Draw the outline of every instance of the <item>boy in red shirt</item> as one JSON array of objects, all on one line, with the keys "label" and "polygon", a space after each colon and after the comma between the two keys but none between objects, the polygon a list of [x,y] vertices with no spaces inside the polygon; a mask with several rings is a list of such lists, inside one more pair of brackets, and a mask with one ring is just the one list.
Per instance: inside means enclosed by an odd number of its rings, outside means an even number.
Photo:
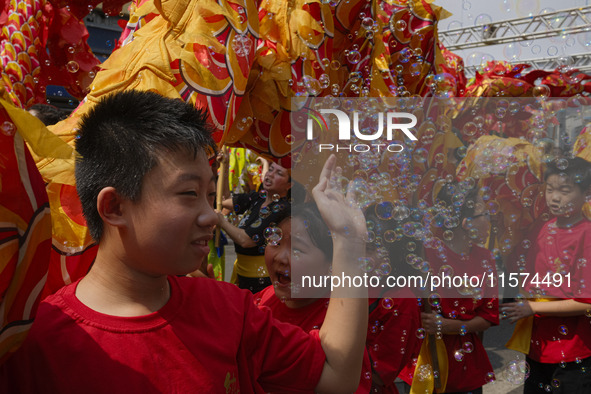
[{"label": "boy in red shirt", "polygon": [[[591,366],[591,305],[591,296],[586,286],[591,282],[591,276],[586,264],[591,255],[591,222],[583,216],[582,209],[591,191],[591,164],[580,158],[558,160],[549,164],[545,172],[546,189],[545,194],[547,206],[554,218],[546,223],[537,235],[530,238],[532,245],[524,254],[525,270],[533,280],[526,281],[523,289],[528,300],[503,305],[501,311],[512,322],[517,322],[513,335],[506,347],[525,353],[531,373],[525,382],[524,393],[591,393],[591,377],[589,373]],[[562,285],[557,285],[560,278]]]},{"label": "boy in red shirt", "polygon": [[[265,249],[265,262],[272,284],[256,294],[255,298],[257,305],[263,309],[267,308],[271,310],[273,317],[280,321],[300,326],[305,332],[310,332],[321,327],[326,317],[330,294],[330,289],[320,289],[312,298],[299,298],[295,295],[298,291],[297,287],[291,283],[292,264],[296,264],[299,271],[311,275],[323,276],[329,274],[333,253],[333,248],[331,234],[314,203],[305,203],[293,207],[292,216],[280,221],[278,229],[282,231],[280,240],[270,238]],[[368,356],[364,356],[360,381],[355,393],[369,393],[371,385],[371,367]]]},{"label": "boy in red shirt", "polygon": [[[498,291],[484,281],[483,287],[479,288],[467,283],[461,285],[441,287],[436,292],[430,294],[428,301],[432,308],[430,312],[422,312],[421,317],[425,338],[429,333],[443,343],[438,345],[438,351],[441,383],[446,387],[436,392],[481,394],[484,385],[495,380],[492,366],[482,342],[480,333],[499,323],[498,304]],[[454,182],[443,186],[436,198],[442,213],[450,224],[451,234],[444,235],[444,240],[434,239],[424,248],[425,259],[434,275],[444,274],[482,278],[482,275],[496,274],[494,257],[490,251],[480,246],[487,238],[490,222],[489,214],[482,196],[467,182]],[[423,357],[419,356],[418,365],[408,365],[402,372],[400,376],[407,384],[411,384],[416,392],[423,391],[420,387],[426,364],[422,361]],[[425,352],[427,345],[421,349]]]},{"label": "boy in red shirt", "polygon": [[[36,318],[25,344],[0,368],[0,392],[13,393],[151,393],[174,392],[238,393],[278,391],[353,391],[359,381],[367,320],[367,300],[362,298],[331,300],[322,329],[309,334],[296,327],[273,320],[270,313],[257,309],[250,293],[210,279],[178,277],[194,271],[209,252],[208,244],[218,218],[212,207],[216,184],[206,156],[216,150],[206,122],[206,114],[179,100],[168,99],[151,92],[127,91],[104,98],[82,117],[76,148],[79,154],[76,165],[77,189],[90,233],[99,243],[96,259],[87,276],[49,296],[40,306]],[[333,191],[327,184],[335,164],[334,156],[328,159],[313,194],[335,241],[335,274],[356,275],[357,259],[363,255],[365,246],[361,236],[366,231],[362,213],[346,204],[342,195]],[[347,295],[363,297],[363,289],[348,289]],[[224,341],[207,339],[213,333]],[[328,214],[336,207],[339,216]],[[353,231],[353,241],[344,237]],[[336,298],[345,290],[337,289]]]},{"label": "boy in red shirt", "polygon": [[380,298],[370,298],[368,330],[366,346],[372,364],[372,393],[380,393],[399,394],[395,382],[401,371],[417,357],[420,349],[421,321],[416,292],[413,287],[388,287],[387,278],[408,277],[422,274],[420,270],[415,268],[407,262],[422,255],[422,243],[418,238],[400,235],[393,237],[398,229],[398,235],[405,223],[383,215],[383,211],[387,212],[393,207],[389,201],[370,205],[365,211],[367,225],[373,234],[374,242],[368,246],[368,257],[372,258],[378,272],[382,277],[383,289],[376,295]]}]

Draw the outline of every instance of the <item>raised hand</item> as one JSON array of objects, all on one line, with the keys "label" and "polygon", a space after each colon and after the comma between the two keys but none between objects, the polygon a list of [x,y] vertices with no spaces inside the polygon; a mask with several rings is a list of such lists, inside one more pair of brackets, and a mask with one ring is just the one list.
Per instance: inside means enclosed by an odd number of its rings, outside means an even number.
[{"label": "raised hand", "polygon": [[319,183],[312,189],[312,194],[320,212],[324,220],[334,237],[342,236],[350,241],[359,241],[364,243],[367,236],[367,230],[364,216],[355,198],[355,194],[352,189],[352,183],[350,183],[346,194],[344,196],[337,186],[334,180],[337,171],[335,155],[331,155],[327,160],[320,174]]}]

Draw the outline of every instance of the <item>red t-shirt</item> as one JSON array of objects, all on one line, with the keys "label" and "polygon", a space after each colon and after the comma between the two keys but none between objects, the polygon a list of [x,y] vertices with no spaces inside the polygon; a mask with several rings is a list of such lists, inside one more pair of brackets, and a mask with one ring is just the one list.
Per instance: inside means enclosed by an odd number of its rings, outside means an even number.
[{"label": "red t-shirt", "polygon": [[251,294],[232,285],[207,279],[169,277],[171,296],[167,304],[155,313],[137,317],[116,317],[95,312],[80,302],[75,295],[76,283],[63,288],[43,302],[27,339],[21,348],[0,369],[0,392],[19,393],[181,393],[195,392],[224,393],[281,391],[286,392],[308,392],[316,386],[322,372],[325,358],[317,333],[308,334],[299,328],[273,319],[270,312],[256,308]]},{"label": "red t-shirt", "polygon": [[[457,392],[474,390],[484,385],[494,379],[494,373],[484,346],[476,333],[467,333],[463,335],[450,334],[443,335],[448,361],[448,374],[446,392]],[[470,295],[470,289],[462,286],[456,287],[452,285],[449,289],[439,291],[444,297],[429,300],[433,306],[433,310],[438,309],[443,318],[467,321],[479,316],[495,325],[499,325],[498,297],[486,298]],[[480,277],[489,275],[491,271],[496,276],[494,257],[491,252],[484,248],[476,246],[472,246],[470,254],[466,256],[460,256],[444,245],[440,251],[430,248],[425,249],[426,258],[435,274],[440,273],[442,267],[451,274],[458,276],[464,275]],[[411,365],[404,368],[400,376],[405,382],[411,384],[415,365]],[[490,296],[497,292],[495,288],[488,286],[479,293]],[[456,297],[463,295],[463,298],[449,298],[455,291]],[[452,268],[445,268],[446,265]]]},{"label": "red t-shirt", "polygon": [[304,331],[309,332],[313,330],[318,330],[322,325],[324,321],[328,305],[329,298],[320,298],[310,304],[300,308],[288,308],[275,294],[273,286],[268,286],[254,296],[255,302],[259,307],[266,307],[270,309],[274,318],[282,322],[289,323],[301,327]]},{"label": "red t-shirt", "polygon": [[[282,322],[289,323],[301,327],[304,331],[308,332],[319,329],[323,324],[326,314],[329,299],[325,298],[320,298],[310,304],[300,308],[288,308],[275,294],[273,286],[269,286],[255,295],[255,301],[259,308],[271,310],[273,317]],[[362,368],[362,374],[360,380],[360,384],[355,392],[358,394],[370,392],[371,384],[371,366],[367,353],[365,351]]]},{"label": "red t-shirt", "polygon": [[[555,225],[557,219],[553,219],[544,225],[535,239],[526,255],[526,268],[532,277],[536,272],[540,281],[549,273],[551,278],[553,274],[562,274],[564,286],[553,287],[554,281],[534,284],[528,281],[525,291],[533,296],[539,296],[543,298],[547,295],[564,299],[574,299],[580,302],[591,303],[591,265],[587,266],[587,259],[591,260],[591,221],[583,220],[570,228],[560,228]],[[554,317],[535,315],[534,320],[530,348],[529,357],[539,362],[550,363],[571,362],[591,356],[591,319],[585,315],[569,317]],[[570,273],[570,286],[568,286],[565,275]]]},{"label": "red t-shirt", "polygon": [[417,337],[417,330],[421,327],[420,310],[414,293],[409,288],[399,291],[392,291],[385,294],[383,298],[369,300],[370,310],[366,345],[370,356],[374,372],[378,374],[383,384],[380,392],[387,393],[399,393],[394,382],[404,367],[411,364],[413,359],[418,357],[421,342]]}]

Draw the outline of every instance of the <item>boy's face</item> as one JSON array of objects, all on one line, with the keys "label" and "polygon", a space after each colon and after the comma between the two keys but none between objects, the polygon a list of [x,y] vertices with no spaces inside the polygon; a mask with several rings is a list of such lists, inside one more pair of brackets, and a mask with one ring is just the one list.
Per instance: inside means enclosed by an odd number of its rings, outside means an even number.
[{"label": "boy's face", "polygon": [[545,195],[547,204],[550,210],[551,214],[560,217],[577,217],[581,214],[581,210],[586,201],[584,191],[577,185],[576,185],[570,177],[558,174],[554,174],[547,177]]},{"label": "boy's face", "polygon": [[166,275],[182,275],[196,270],[205,256],[209,253],[208,241],[212,239],[214,227],[217,223],[217,216],[212,207],[215,194],[215,181],[205,154],[201,153],[195,158],[181,151],[172,153],[161,154],[158,164],[146,174],[143,181],[140,199],[125,205],[129,225],[125,227],[126,234],[122,234],[126,256],[126,263],[136,270],[145,274],[157,276]]},{"label": "boy's face", "polygon": [[291,219],[284,219],[279,225],[282,233],[282,239],[275,245],[268,244],[265,249],[265,264],[277,297],[283,300],[291,299]]},{"label": "boy's face", "polygon": [[297,266],[299,274],[320,276],[327,274],[330,267],[330,263],[319,248],[314,245],[301,218],[295,217],[295,218],[283,220],[279,226],[282,232],[282,238],[277,245],[267,245],[265,252],[265,261],[267,269],[277,297],[286,301],[292,301],[287,306],[296,307],[300,307],[308,304],[315,300],[302,299],[292,299],[291,288],[292,262],[291,258],[293,253],[294,262]]}]

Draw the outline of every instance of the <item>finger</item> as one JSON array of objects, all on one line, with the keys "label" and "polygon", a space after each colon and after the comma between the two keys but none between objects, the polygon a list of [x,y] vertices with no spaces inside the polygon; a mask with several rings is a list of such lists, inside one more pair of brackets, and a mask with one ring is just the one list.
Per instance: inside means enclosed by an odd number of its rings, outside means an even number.
[{"label": "finger", "polygon": [[335,168],[336,164],[336,156],[333,154],[331,154],[325,163],[321,172],[319,180],[325,179],[330,180],[331,175]]},{"label": "finger", "polygon": [[324,193],[329,200],[336,202],[340,204],[344,203],[345,201],[345,197],[340,191],[333,189],[327,188],[324,192]]},{"label": "finger", "polygon": [[345,199],[348,205],[352,206],[356,206],[356,201],[354,181],[349,181],[346,192]]},{"label": "finger", "polygon": [[515,309],[513,305],[507,304],[502,304],[499,309],[500,312],[504,312],[507,313],[511,312]]},{"label": "finger", "polygon": [[312,189],[312,193],[315,197],[317,193],[323,193],[326,189],[328,184],[328,180],[325,178],[320,178],[318,184]]},{"label": "finger", "polygon": [[327,188],[329,184],[330,178],[336,164],[336,156],[333,154],[331,154],[325,163],[319,177],[319,181],[317,185],[313,188],[312,192],[315,197],[320,192],[324,192]]},{"label": "finger", "polygon": [[335,165],[331,172],[330,171],[330,176],[328,184],[329,189],[341,191],[342,188],[341,183],[341,179],[347,179],[343,177],[343,171],[341,167]]},{"label": "finger", "polygon": [[207,264],[207,269],[206,267],[207,275],[210,279],[215,279],[215,273],[214,275],[213,265],[211,264]]}]

